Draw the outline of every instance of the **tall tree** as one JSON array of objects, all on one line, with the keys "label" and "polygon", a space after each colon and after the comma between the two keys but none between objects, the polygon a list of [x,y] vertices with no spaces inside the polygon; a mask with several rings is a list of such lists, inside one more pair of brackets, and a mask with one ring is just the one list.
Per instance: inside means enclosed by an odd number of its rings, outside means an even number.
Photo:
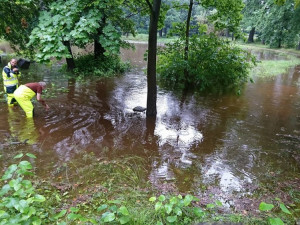
[{"label": "tall tree", "polygon": [[157,44],[157,35],[159,18],[161,6],[161,0],[153,0],[153,4],[149,0],[145,0],[149,8],[150,18],[149,30],[148,47],[148,51],[147,74],[147,109],[146,113],[147,117],[152,117],[156,116],[157,112],[157,108],[156,104],[157,98],[156,75],[156,66]]},{"label": "tall tree", "polygon": [[256,28],[260,21],[259,18],[259,14],[261,9],[263,5],[263,2],[260,0],[246,0],[245,2],[245,6],[242,12],[243,15],[243,19],[241,23],[242,27],[246,30],[249,31],[248,41],[249,43],[253,43],[254,41],[254,36]]},{"label": "tall tree", "polygon": [[30,38],[29,46],[35,46],[38,51],[37,58],[41,61],[48,61],[51,57],[60,58],[67,58],[68,67],[68,68],[72,69],[73,63],[68,63],[73,61],[73,56],[71,50],[64,44],[69,43],[76,46],[83,47],[89,43],[95,42],[95,56],[99,57],[106,54],[118,54],[121,46],[125,46],[125,42],[121,40],[121,31],[134,32],[132,21],[126,18],[123,9],[124,5],[122,0],[115,1],[99,0],[95,0],[91,1],[87,0],[58,0],[49,5],[49,9],[42,12],[37,26],[32,32]]},{"label": "tall tree", "polygon": [[299,27],[299,23],[297,23],[297,18],[299,17],[298,10],[299,9],[295,9],[294,0],[289,0],[285,1],[285,4],[281,5],[276,4],[273,0],[267,0],[264,5],[261,11],[260,16],[261,23],[259,24],[259,28],[261,32],[261,37],[266,43],[272,47],[277,47],[279,48],[283,46],[290,47],[295,47],[299,41],[298,35],[300,30]]}]

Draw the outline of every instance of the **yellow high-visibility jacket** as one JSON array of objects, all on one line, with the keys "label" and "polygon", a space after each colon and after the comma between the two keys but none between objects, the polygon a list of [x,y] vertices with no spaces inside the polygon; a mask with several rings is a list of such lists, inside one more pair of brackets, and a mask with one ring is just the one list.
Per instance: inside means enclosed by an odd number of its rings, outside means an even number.
[{"label": "yellow high-visibility jacket", "polygon": [[21,75],[21,72],[17,73],[19,74],[14,73],[11,67],[11,65],[9,62],[8,65],[4,67],[3,72],[2,70],[2,75],[3,79],[4,89],[6,93],[10,94],[14,92],[18,86],[19,83],[18,80]]}]

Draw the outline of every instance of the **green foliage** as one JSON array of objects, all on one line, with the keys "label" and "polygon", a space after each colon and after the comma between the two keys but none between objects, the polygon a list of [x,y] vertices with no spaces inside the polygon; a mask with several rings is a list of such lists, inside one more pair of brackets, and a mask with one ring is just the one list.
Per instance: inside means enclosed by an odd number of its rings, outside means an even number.
[{"label": "green foliage", "polygon": [[196,198],[191,195],[186,195],[184,198],[180,195],[171,197],[167,201],[167,199],[164,195],[160,195],[158,198],[154,197],[150,197],[149,201],[155,203],[154,207],[156,212],[157,222],[156,224],[189,224],[192,222],[192,218],[196,217],[197,218],[201,218],[205,216],[205,212],[201,210],[202,209],[196,207],[192,207],[191,204],[194,201],[198,201],[200,200]]},{"label": "green foliage", "polygon": [[93,55],[85,55],[79,57],[75,59],[75,62],[77,66],[74,70],[74,73],[80,77],[90,76],[109,77],[110,77],[117,74],[121,74],[125,72],[125,71],[129,69],[129,64],[121,62],[119,56],[113,55],[108,56],[104,56],[98,59],[95,59]]},{"label": "green foliage", "polygon": [[121,39],[121,32],[125,32],[134,33],[132,20],[125,19],[125,15],[122,9],[122,1],[104,1],[96,0],[92,1],[70,0],[59,0],[51,3],[48,10],[41,12],[38,25],[33,29],[28,46],[33,46],[38,52],[36,55],[37,61],[46,62],[53,58],[71,58],[73,54],[68,50],[66,42],[70,42],[73,45],[83,47],[87,44],[95,41],[101,44],[105,51],[105,54],[118,54],[121,47],[127,46]]},{"label": "green foliage", "polygon": [[9,42],[12,47],[17,53],[21,53],[23,55],[31,56],[33,52],[33,48],[26,47],[27,42],[29,41],[29,37],[30,33],[34,26],[35,21],[38,14],[38,1],[34,0],[21,1],[17,0],[0,0],[0,14],[1,18],[0,23],[0,38],[5,40]]},{"label": "green foliage", "polygon": [[[269,223],[271,225],[283,225],[284,223],[279,217],[275,217],[275,212],[271,213],[273,212],[270,211],[275,209],[275,207],[273,204],[269,204],[264,202],[261,202],[259,206],[259,210],[262,212],[264,212],[267,214]],[[276,198],[277,204],[279,206],[278,208],[276,207],[278,209],[286,215],[292,215],[292,214],[288,208],[286,207],[284,203],[282,203],[280,199]]]},{"label": "green foliage", "polygon": [[[25,177],[33,175],[32,170],[32,166],[29,161],[23,160],[16,164],[13,164],[8,167],[1,179],[4,183],[0,192],[1,199],[0,204],[0,224],[42,224],[43,219],[48,215],[40,204],[46,200],[44,196],[37,194],[35,188],[30,180],[25,179]],[[21,157],[25,156],[22,153],[15,156],[15,159],[23,158]],[[35,156],[31,154],[25,154],[31,158],[35,158]]]},{"label": "green foliage", "polygon": [[[218,38],[214,35],[202,35],[200,36],[193,36],[190,40],[188,61],[184,61],[184,41],[181,39],[171,44],[166,44],[166,47],[160,50],[158,58],[158,66],[159,80],[166,86],[183,89],[184,88],[194,88],[198,91],[216,91],[240,87],[248,80],[248,73],[251,66],[255,63],[255,59],[247,52],[231,45],[227,42]],[[188,77],[185,76],[185,68],[188,72]]]},{"label": "green foliage", "polygon": [[131,224],[133,220],[132,215],[131,215],[126,207],[127,206],[122,205],[122,202],[118,200],[114,200],[112,201],[108,201],[108,204],[104,204],[99,207],[98,207],[97,211],[101,212],[101,217],[100,221],[103,223],[117,222],[119,224]]}]

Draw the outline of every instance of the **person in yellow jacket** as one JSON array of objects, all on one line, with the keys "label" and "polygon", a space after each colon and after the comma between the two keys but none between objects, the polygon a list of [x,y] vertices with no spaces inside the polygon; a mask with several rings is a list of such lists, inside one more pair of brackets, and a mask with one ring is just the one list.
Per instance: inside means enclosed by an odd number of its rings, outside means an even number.
[{"label": "person in yellow jacket", "polygon": [[42,98],[41,96],[42,94],[42,90],[46,88],[46,83],[44,82],[39,82],[37,83],[28,83],[17,88],[15,92],[14,93],[14,97],[26,114],[26,117],[31,118],[33,117],[33,110],[34,108],[31,100],[36,94],[37,101],[41,103],[45,108],[47,110],[50,108]]},{"label": "person in yellow jacket", "polygon": [[3,69],[2,73],[4,88],[4,90],[6,94],[7,100],[7,104],[12,107],[15,101],[13,93],[17,89],[19,84],[18,80],[21,75],[21,74],[17,66],[17,60],[15,59],[11,59],[9,63]]}]

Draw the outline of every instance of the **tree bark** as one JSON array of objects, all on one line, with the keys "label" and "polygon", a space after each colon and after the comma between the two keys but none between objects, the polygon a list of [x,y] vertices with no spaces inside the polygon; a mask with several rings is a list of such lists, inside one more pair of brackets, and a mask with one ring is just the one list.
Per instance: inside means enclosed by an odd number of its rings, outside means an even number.
[{"label": "tree bark", "polygon": [[[188,62],[189,46],[189,39],[190,23],[192,10],[193,4],[193,0],[190,0],[189,8],[188,13],[186,24],[186,28],[185,37],[186,38],[185,42],[184,59],[186,63],[187,66]],[[184,70],[184,75],[185,77],[186,89],[189,84],[189,75],[187,67]]]},{"label": "tree bark", "polygon": [[70,58],[66,58],[67,65],[67,69],[69,70],[73,70],[75,68],[75,64],[74,59],[72,53],[70,42],[71,41],[64,41],[63,43],[67,48],[71,56]]},{"label": "tree bark", "polygon": [[299,50],[300,50],[300,40],[296,49]]},{"label": "tree bark", "polygon": [[248,39],[248,43],[253,43],[254,41],[255,27],[252,27],[252,28],[249,34]]},{"label": "tree bark", "polygon": [[96,36],[94,40],[94,58],[97,59],[104,55],[105,50],[103,46],[101,45],[100,40],[100,36],[104,35],[103,34],[103,28],[105,25],[106,21],[106,17],[103,17],[102,20],[102,22],[99,28],[98,28]]},{"label": "tree bark", "polygon": [[156,101],[157,101],[157,97],[156,74],[156,64],[157,42],[157,33],[159,14],[160,14],[161,0],[153,0],[153,4],[151,5],[150,1],[146,0],[147,3],[150,9],[150,19],[149,30],[148,47],[148,51],[147,74],[147,107],[146,116],[148,117],[152,117],[156,116],[157,112]]}]

